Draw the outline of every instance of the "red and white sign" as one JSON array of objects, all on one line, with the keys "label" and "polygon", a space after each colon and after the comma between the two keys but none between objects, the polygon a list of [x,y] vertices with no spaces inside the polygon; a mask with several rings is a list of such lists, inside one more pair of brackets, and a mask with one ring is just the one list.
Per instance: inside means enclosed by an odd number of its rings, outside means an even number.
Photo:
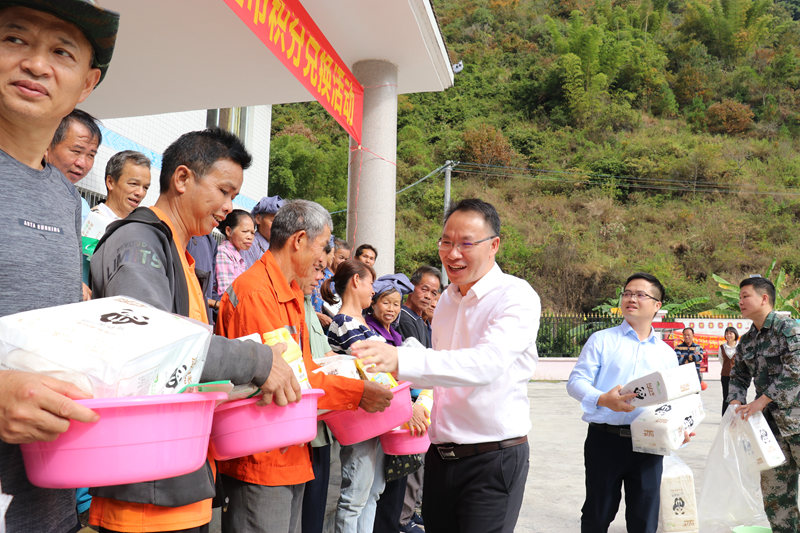
[{"label": "red and white sign", "polygon": [[234,12],[311,93],[359,145],[361,141],[363,102],[364,92],[363,88],[298,0],[223,0]]},{"label": "red and white sign", "polygon": [[[683,323],[685,327],[691,327],[694,331],[694,342],[702,346],[707,354],[713,355],[718,353],[719,345],[725,341],[724,336],[724,330],[730,326],[736,328],[740,337],[749,330],[752,324],[752,320],[741,318],[678,318],[673,321]],[[675,345],[679,344],[683,340],[682,331],[675,331],[666,338],[675,341]]]}]

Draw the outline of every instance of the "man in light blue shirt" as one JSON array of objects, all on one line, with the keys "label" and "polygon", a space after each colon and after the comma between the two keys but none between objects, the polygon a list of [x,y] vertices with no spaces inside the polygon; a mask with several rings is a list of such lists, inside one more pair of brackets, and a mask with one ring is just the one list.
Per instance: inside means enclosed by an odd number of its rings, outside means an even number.
[{"label": "man in light blue shirt", "polygon": [[582,508],[581,533],[606,532],[618,511],[623,481],[625,485],[627,531],[633,533],[655,533],[658,524],[660,483],[662,471],[662,456],[633,452],[629,425],[641,411],[628,403],[636,394],[620,394],[621,387],[630,381],[653,372],[677,366],[677,360],[673,351],[652,328],[652,322],[664,299],[664,288],[657,278],[649,274],[635,273],[626,282],[620,306],[624,321],[618,326],[594,333],[586,343],[567,383],[568,393],[580,402],[584,413],[582,419],[590,424],[584,448],[586,471],[586,499]]}]

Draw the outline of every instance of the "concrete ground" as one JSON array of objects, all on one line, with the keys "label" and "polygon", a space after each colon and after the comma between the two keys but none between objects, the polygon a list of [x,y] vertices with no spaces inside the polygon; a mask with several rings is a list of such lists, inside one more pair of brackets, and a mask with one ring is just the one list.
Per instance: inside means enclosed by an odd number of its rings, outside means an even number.
[{"label": "concrete ground", "polygon": [[[580,528],[580,511],[585,495],[584,485],[583,444],[586,434],[587,424],[579,419],[582,413],[578,402],[567,395],[565,382],[538,382],[529,383],[529,396],[531,403],[531,416],[533,427],[529,435],[531,446],[531,468],[529,472],[524,501],[515,532],[522,533],[578,532]],[[708,381],[708,388],[702,394],[706,417],[697,430],[692,442],[677,453],[693,471],[698,499],[702,485],[705,461],[717,431],[721,417],[721,385],[719,381]],[[624,533],[624,497],[617,516],[609,529],[609,533]]]},{"label": "concrete ground", "polygon": [[[529,435],[531,454],[531,465],[527,480],[524,500],[516,529],[517,533],[571,533],[580,531],[580,511],[585,495],[584,487],[583,448],[587,425],[581,419],[579,403],[567,395],[565,382],[531,381],[528,390],[531,406],[532,429]],[[708,381],[708,390],[701,392],[707,417],[696,431],[697,435],[690,444],[677,452],[683,461],[692,468],[698,497],[703,481],[704,466],[711,445],[716,435],[721,417],[721,386],[719,381]],[[330,517],[334,507],[340,481],[339,463],[333,453],[328,509]],[[624,498],[617,517],[609,529],[609,533],[625,533]],[[326,532],[333,531],[332,520],[326,520]],[[212,522],[212,532],[218,531],[218,519]]]}]

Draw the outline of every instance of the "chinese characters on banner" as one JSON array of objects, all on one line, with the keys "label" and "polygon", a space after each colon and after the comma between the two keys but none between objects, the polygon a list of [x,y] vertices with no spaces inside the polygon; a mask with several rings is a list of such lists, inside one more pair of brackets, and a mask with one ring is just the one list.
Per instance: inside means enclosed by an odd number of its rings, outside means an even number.
[{"label": "chinese characters on banner", "polygon": [[359,145],[361,141],[363,98],[363,88],[330,44],[298,0],[223,0],[235,13],[276,56],[355,140]]}]

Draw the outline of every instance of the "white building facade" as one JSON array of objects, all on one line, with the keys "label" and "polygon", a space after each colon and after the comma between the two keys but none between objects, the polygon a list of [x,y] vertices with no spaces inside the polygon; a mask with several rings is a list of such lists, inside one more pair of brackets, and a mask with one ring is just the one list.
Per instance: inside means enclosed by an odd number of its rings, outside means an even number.
[{"label": "white building facade", "polygon": [[239,195],[234,201],[235,206],[249,211],[268,192],[269,154],[271,119],[271,105],[263,105],[221,110],[201,110],[102,120],[101,128],[103,139],[91,172],[76,185],[91,198],[105,197],[106,193],[105,180],[105,167],[109,159],[116,153],[123,150],[135,150],[143,153],[151,160],[151,186],[142,206],[152,206],[159,195],[159,178],[163,151],[182,134],[192,131],[205,129],[209,125],[218,125],[235,133],[241,138],[253,158],[252,166],[244,172],[244,182]]}]

